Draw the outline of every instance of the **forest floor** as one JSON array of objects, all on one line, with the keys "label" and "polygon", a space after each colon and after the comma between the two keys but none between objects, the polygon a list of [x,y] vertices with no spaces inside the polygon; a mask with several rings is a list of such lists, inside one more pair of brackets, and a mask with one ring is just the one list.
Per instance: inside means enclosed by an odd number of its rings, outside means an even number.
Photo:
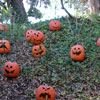
[{"label": "forest floor", "polygon": [[[32,49],[33,45],[28,43],[27,42],[25,38],[25,32],[29,29],[29,25],[24,24],[22,25],[17,25],[17,23],[14,27],[14,31],[9,25],[9,30],[6,34],[5,39],[9,40],[11,44],[11,52],[5,56],[6,55],[1,55],[0,58],[0,100],[36,100],[35,97],[35,92],[38,87],[43,84],[47,84],[52,86],[55,89],[56,93],[56,100],[100,100],[100,48],[96,46],[98,45],[96,43],[97,40],[100,36],[100,23],[99,19],[95,18],[91,21],[90,19],[86,18],[79,18],[78,21],[78,30],[76,30],[75,26],[76,28],[75,20],[71,21],[71,19],[69,22],[67,18],[63,18],[59,19],[61,23],[61,30],[59,31],[50,31],[49,28],[49,22],[51,21],[48,21],[37,23],[37,30],[39,30],[43,32],[45,36],[45,42],[43,43],[45,46],[47,51],[45,55],[43,57],[39,58],[34,58],[32,53]],[[5,63],[6,62],[12,60],[16,61],[19,64],[20,68],[20,75],[16,78],[8,79],[3,73],[3,67]],[[81,45],[85,48],[85,58],[83,62],[77,62],[73,61],[70,57],[70,53],[71,47],[77,43]],[[70,27],[72,27],[75,32],[75,34],[74,35]],[[0,39],[2,39],[2,34],[0,34]],[[50,78],[51,72],[52,69],[52,75]],[[34,30],[34,26],[33,24],[33,28]]]}]

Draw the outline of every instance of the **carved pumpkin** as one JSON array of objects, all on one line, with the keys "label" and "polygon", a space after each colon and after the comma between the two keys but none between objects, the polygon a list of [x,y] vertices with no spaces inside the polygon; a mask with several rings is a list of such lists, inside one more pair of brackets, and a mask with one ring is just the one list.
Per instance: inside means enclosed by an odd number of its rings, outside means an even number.
[{"label": "carved pumpkin", "polygon": [[54,20],[49,23],[49,28],[51,31],[55,31],[60,30],[61,26],[60,22],[58,20]]},{"label": "carved pumpkin", "polygon": [[70,53],[70,57],[75,61],[83,61],[85,56],[85,52],[84,48],[80,45],[76,45],[72,47]]},{"label": "carved pumpkin", "polygon": [[6,33],[8,30],[8,28],[6,24],[0,24],[0,31],[4,31],[4,29]]},{"label": "carved pumpkin", "polygon": [[30,42],[31,40],[32,35],[34,31],[35,30],[27,30],[26,33],[26,38],[27,42]]},{"label": "carved pumpkin", "polygon": [[36,93],[36,100],[55,100],[56,93],[53,87],[49,86],[41,85],[37,88]]},{"label": "carved pumpkin", "polygon": [[44,34],[40,31],[34,31],[32,35],[31,42],[32,44],[37,45],[44,42],[45,38]]},{"label": "carved pumpkin", "polygon": [[37,45],[33,46],[32,51],[34,57],[36,58],[40,58],[46,53],[46,49],[44,45],[42,44]]},{"label": "carved pumpkin", "polygon": [[5,76],[8,77],[17,77],[18,76],[20,71],[19,66],[16,62],[11,62],[9,61],[5,63],[3,70]]},{"label": "carved pumpkin", "polygon": [[3,54],[5,53],[3,52],[9,53],[11,49],[10,44],[8,40],[0,40],[0,53]]},{"label": "carved pumpkin", "polygon": [[100,47],[100,37],[97,41],[97,46]]}]

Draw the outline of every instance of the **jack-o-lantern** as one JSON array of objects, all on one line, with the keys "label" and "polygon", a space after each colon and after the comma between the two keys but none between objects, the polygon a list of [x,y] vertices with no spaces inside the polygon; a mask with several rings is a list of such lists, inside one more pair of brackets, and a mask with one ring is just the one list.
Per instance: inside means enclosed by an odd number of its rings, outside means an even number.
[{"label": "jack-o-lantern", "polygon": [[20,71],[19,65],[15,62],[7,61],[9,62],[6,62],[3,68],[3,72],[6,77],[12,77],[13,78],[18,76]]},{"label": "jack-o-lantern", "polygon": [[80,45],[76,45],[72,47],[70,53],[70,57],[75,61],[83,61],[85,56],[85,52],[84,48]]},{"label": "jack-o-lantern", "polygon": [[40,44],[44,42],[45,38],[44,34],[40,31],[34,31],[32,35],[31,42],[32,44],[36,45]]},{"label": "jack-o-lantern", "polygon": [[97,41],[97,46],[100,47],[100,37]]},{"label": "jack-o-lantern", "polygon": [[0,24],[0,31],[4,31],[7,32],[8,30],[8,28],[6,24]]},{"label": "jack-o-lantern", "polygon": [[26,38],[27,42],[30,42],[31,40],[32,35],[34,31],[35,30],[27,30],[26,33]]},{"label": "jack-o-lantern", "polygon": [[34,57],[36,58],[40,58],[46,53],[46,49],[44,45],[42,44],[37,45],[33,46],[32,51]]},{"label": "jack-o-lantern", "polygon": [[8,40],[0,40],[0,52],[1,54],[8,53],[9,53],[11,49],[10,44]]},{"label": "jack-o-lantern", "polygon": [[36,93],[36,100],[55,100],[56,93],[53,87],[49,86],[41,85],[37,88]]},{"label": "jack-o-lantern", "polygon": [[54,20],[49,23],[49,28],[51,31],[55,31],[60,30],[61,26],[60,22],[58,20]]}]

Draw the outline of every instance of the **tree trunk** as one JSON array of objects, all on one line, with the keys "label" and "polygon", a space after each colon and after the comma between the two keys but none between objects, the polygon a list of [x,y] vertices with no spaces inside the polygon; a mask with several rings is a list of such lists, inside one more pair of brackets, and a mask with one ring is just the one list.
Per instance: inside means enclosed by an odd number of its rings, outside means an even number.
[{"label": "tree trunk", "polygon": [[14,10],[13,16],[15,16],[15,22],[19,23],[23,23],[28,21],[28,19],[27,15],[25,11],[25,9],[22,1],[24,0],[6,0],[9,8],[10,5]]},{"label": "tree trunk", "polygon": [[94,14],[99,14],[100,12],[100,0],[89,0],[90,10],[91,13]]}]

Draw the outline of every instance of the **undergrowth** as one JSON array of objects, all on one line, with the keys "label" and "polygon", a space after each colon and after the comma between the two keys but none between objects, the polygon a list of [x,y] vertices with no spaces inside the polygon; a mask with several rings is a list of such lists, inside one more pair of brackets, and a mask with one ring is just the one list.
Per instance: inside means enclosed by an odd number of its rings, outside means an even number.
[{"label": "undergrowth", "polygon": [[[30,76],[28,77],[32,80],[34,76],[43,76],[42,83],[43,84],[47,83],[51,85],[55,88],[57,95],[60,91],[60,97],[56,96],[56,100],[66,100],[71,97],[72,98],[67,100],[74,100],[72,99],[81,100],[89,100],[90,97],[94,98],[92,99],[94,100],[100,96],[100,48],[96,45],[97,40],[100,36],[100,19],[99,17],[95,19],[83,18],[81,17],[77,19],[78,21],[78,30],[76,30],[76,28],[75,19],[71,20],[70,20],[66,17],[64,18],[58,19],[61,23],[61,30],[59,31],[50,31],[49,28],[49,22],[51,21],[47,21],[36,23],[37,29],[38,30],[42,31],[45,35],[45,40],[44,44],[47,50],[47,53],[42,58],[38,59],[34,58],[34,61],[37,62],[33,72],[32,67],[34,66],[27,66],[23,64],[21,75],[23,77]],[[12,46],[15,42],[18,47],[17,43],[23,42],[27,41],[25,39],[25,32],[30,28],[28,24],[18,25],[20,24],[15,24],[14,26],[8,25],[9,29],[9,31],[5,33],[5,39],[9,40]],[[75,45],[75,44],[79,44],[83,46],[85,49],[85,58],[83,62],[77,62],[73,61],[70,57],[70,53],[71,47]],[[50,83],[48,83],[49,81],[50,75],[50,71],[53,67],[53,70],[52,75]],[[28,98],[33,98],[35,94],[32,93],[28,94]],[[2,39],[2,34],[0,34],[0,39]],[[27,43],[28,45],[32,47],[33,45]],[[72,31],[73,30],[75,33],[74,35]],[[33,23],[33,29],[35,28]],[[44,69],[44,71],[42,70],[40,69]],[[71,30],[71,28],[72,26],[72,30]]]}]

